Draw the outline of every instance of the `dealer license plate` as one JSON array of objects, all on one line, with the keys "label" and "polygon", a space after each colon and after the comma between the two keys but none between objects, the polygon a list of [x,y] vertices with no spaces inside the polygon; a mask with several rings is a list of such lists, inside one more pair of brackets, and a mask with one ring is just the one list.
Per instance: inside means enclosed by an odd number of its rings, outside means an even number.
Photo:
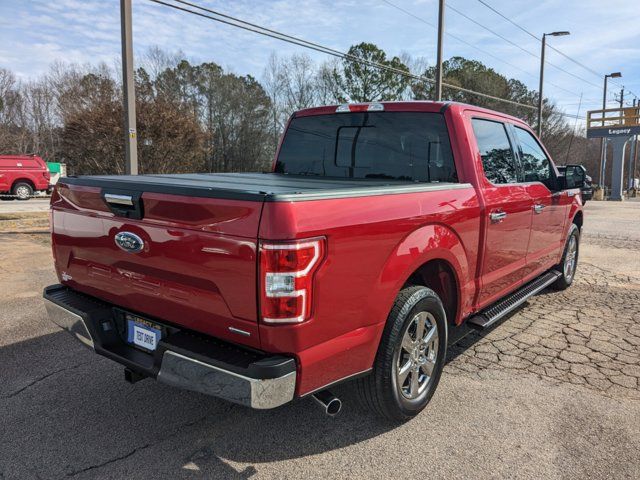
[{"label": "dealer license plate", "polygon": [[162,336],[161,327],[138,317],[127,315],[128,335],[128,342],[151,351],[155,350]]}]

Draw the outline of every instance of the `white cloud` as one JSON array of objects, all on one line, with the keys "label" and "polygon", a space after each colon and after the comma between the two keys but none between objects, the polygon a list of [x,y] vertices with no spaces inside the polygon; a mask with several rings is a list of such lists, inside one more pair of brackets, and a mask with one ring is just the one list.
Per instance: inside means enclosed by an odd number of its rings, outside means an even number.
[{"label": "white cloud", "polygon": [[[54,60],[113,64],[120,56],[119,2],[94,0],[33,0],[28,2],[7,2],[0,5],[0,65],[10,68],[23,78],[44,72]],[[378,0],[328,2],[320,0],[239,0],[233,3],[221,0],[191,0],[197,3],[278,30],[341,50],[347,50],[351,44],[367,41],[376,43],[393,56],[405,51],[414,56],[423,56],[432,61],[435,55],[436,32],[433,28]],[[624,71],[623,83],[640,94],[640,64],[636,61],[640,54],[640,12],[636,2],[624,0],[546,0],[534,2],[530,0],[489,0],[493,6],[537,35],[554,30],[571,30],[571,36],[550,39],[549,43],[598,72]],[[299,51],[297,47],[143,0],[135,0],[134,5],[134,40],[137,53],[155,45],[171,51],[182,50],[191,58],[201,61],[214,61],[239,73],[248,73],[260,77],[269,54],[274,50],[284,55]],[[532,88],[537,88],[539,60],[516,48],[448,9],[446,13],[447,31],[505,61],[499,61],[472,47],[445,36],[445,56],[460,55],[480,60],[505,75],[519,79]],[[582,81],[548,66],[546,70],[545,92],[569,110],[575,110],[581,91],[584,96],[584,109],[597,107],[602,79],[549,50],[548,61],[586,80]],[[449,4],[537,55],[541,46],[538,42],[477,2],[470,0],[448,0]],[[390,0],[431,23],[437,24],[437,0]],[[309,55],[318,61],[326,59],[325,55],[310,51]]]}]

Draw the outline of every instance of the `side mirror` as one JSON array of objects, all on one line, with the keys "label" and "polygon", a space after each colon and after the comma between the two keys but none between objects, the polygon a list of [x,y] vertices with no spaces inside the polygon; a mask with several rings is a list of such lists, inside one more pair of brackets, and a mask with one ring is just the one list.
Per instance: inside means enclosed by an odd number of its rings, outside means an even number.
[{"label": "side mirror", "polygon": [[580,165],[567,165],[565,175],[565,189],[571,189],[580,188],[584,186],[585,178],[586,174],[584,168]]}]

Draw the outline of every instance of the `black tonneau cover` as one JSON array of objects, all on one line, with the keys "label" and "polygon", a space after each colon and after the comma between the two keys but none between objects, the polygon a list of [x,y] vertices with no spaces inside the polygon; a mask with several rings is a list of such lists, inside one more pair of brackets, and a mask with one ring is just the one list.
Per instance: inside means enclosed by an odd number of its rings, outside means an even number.
[{"label": "black tonneau cover", "polygon": [[151,192],[190,196],[257,201],[294,201],[394,194],[470,187],[470,184],[448,183],[420,183],[391,180],[365,179],[346,179],[327,177],[317,177],[271,173],[205,173],[201,174],[181,174],[125,176],[93,176],[65,177],[59,181],[65,184],[98,187],[106,191],[110,189],[137,192]]}]

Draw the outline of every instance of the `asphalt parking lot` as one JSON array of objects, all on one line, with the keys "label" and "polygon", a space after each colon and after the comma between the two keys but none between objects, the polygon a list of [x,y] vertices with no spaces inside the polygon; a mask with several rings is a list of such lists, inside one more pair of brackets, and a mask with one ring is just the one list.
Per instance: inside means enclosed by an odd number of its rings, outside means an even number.
[{"label": "asphalt parking lot", "polygon": [[[25,226],[12,217],[0,221],[0,423],[0,479],[121,478],[487,478],[640,478],[640,202],[621,203],[591,202],[587,205],[578,273],[574,285],[565,292],[544,291],[489,332],[469,336],[452,349],[438,390],[425,413],[400,427],[377,420],[359,407],[347,385],[334,391],[345,401],[342,413],[336,418],[325,417],[310,398],[270,411],[253,411],[194,393],[175,390],[148,380],[132,385],[125,383],[119,366],[87,350],[48,321],[40,296],[43,287],[57,281],[51,267],[49,237],[41,232],[45,217]],[[15,234],[16,228],[33,233]]]}]

